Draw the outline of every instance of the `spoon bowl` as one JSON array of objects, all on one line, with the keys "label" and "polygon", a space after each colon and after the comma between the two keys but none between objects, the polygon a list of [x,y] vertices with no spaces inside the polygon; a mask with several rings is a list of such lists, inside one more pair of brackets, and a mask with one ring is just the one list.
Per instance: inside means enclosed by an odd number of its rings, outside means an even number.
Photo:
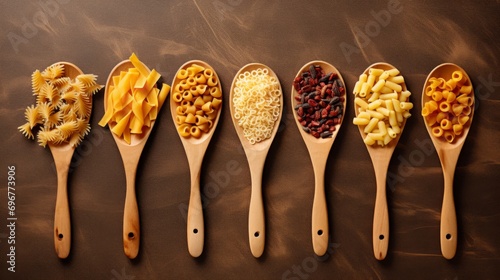
[{"label": "spoon bowl", "polygon": [[[406,118],[404,118],[401,128],[401,132],[385,146],[373,145],[366,145],[369,154],[374,168],[376,180],[376,195],[374,212],[373,229],[372,235],[374,255],[377,260],[382,260],[386,258],[389,241],[389,220],[386,193],[386,181],[388,168],[391,158],[406,124]],[[379,62],[369,66],[363,73],[368,74],[370,68],[376,68],[384,70],[396,69],[393,65],[386,63]],[[364,139],[367,135],[362,127],[358,126],[361,137]],[[354,104],[356,117],[359,113],[359,106]],[[401,83],[402,91],[407,90],[405,82]]]},{"label": "spoon bowl", "polygon": [[[192,257],[197,257],[202,254],[204,245],[204,222],[200,188],[200,179],[202,162],[207,148],[214,133],[219,120],[222,109],[221,103],[216,117],[213,121],[213,124],[209,131],[204,133],[198,138],[192,137],[186,138],[178,134],[182,143],[187,157],[190,170],[190,179],[191,183],[189,203],[187,219],[187,237],[188,251]],[[191,60],[182,65],[177,72],[172,83],[172,89],[175,90],[176,86],[182,80],[177,77],[177,73],[183,69],[185,69],[193,64],[199,65],[207,69],[211,69],[218,82],[216,85],[222,93],[221,83],[214,69],[206,62],[198,60]],[[179,126],[176,121],[177,111],[178,105],[172,97],[170,107],[174,125],[179,133]]]},{"label": "spoon bowl", "polygon": [[253,256],[257,258],[261,256],[264,250],[265,244],[265,214],[262,193],[262,182],[263,170],[268,152],[275,136],[277,132],[282,114],[283,106],[283,97],[281,85],[278,86],[281,93],[280,102],[280,108],[279,115],[274,123],[273,129],[270,137],[262,141],[252,144],[244,135],[242,127],[238,124],[238,120],[234,117],[235,111],[233,100],[234,96],[234,90],[236,86],[236,82],[240,74],[259,69],[267,69],[270,76],[277,80],[279,85],[279,79],[273,70],[267,66],[259,63],[251,63],[242,67],[236,74],[231,86],[230,95],[230,107],[231,117],[237,134],[245,152],[249,165],[251,177],[251,196],[249,209],[248,230],[250,248]]},{"label": "spoon bowl", "polygon": [[[67,180],[72,157],[76,148],[69,143],[59,144],[53,144],[49,142],[49,147],[54,160],[57,172],[57,190],[54,223],[54,237],[55,251],[59,258],[64,259],[69,255],[71,244],[71,226],[67,187]],[[64,66],[64,75],[72,79],[84,73],[75,65],[68,62],[58,62],[53,65],[60,64]],[[92,95],[89,95],[90,101],[92,101]]]},{"label": "spoon bowl", "polygon": [[[330,138],[316,138],[305,131],[297,118],[296,112],[294,110],[295,121],[299,131],[308,150],[311,160],[314,172],[315,182],[314,196],[312,210],[312,228],[311,226],[313,248],[316,255],[323,256],[326,252],[328,248],[329,229],[328,224],[328,211],[326,201],[324,186],[324,176],[326,165],[330,150],[339,131],[344,118],[336,126]],[[321,66],[325,73],[337,73],[338,77],[341,81],[344,88],[344,93],[343,110],[346,110],[346,105],[347,97],[345,93],[345,83],[339,71],[332,65],[324,61],[317,60],[306,63],[298,72],[296,77],[308,70],[311,65],[317,65]],[[291,103],[292,109],[296,107],[298,103],[295,97],[298,94],[296,89],[292,86],[291,95]]]},{"label": "spoon bowl", "polygon": [[[154,126],[155,121],[152,119],[150,127],[144,127],[141,135],[131,134],[131,142],[129,145],[123,138],[111,133],[115,141],[120,153],[124,167],[126,178],[126,190],[123,223],[123,235],[122,233],[124,252],[129,259],[134,259],[137,255],[139,251],[140,239],[140,229],[139,214],[136,196],[135,183],[137,168],[140,158],[142,152],[149,136]],[[113,85],[113,76],[120,75],[120,71],[128,71],[129,68],[135,68],[130,60],[124,60],[116,65],[112,70],[109,75],[106,83],[104,101],[104,107],[106,112],[108,105],[108,98],[111,93],[110,86]],[[108,124],[110,131],[117,124]],[[146,69],[150,71],[148,67],[143,64]]]},{"label": "spoon bowl", "polygon": [[[457,227],[456,214],[453,196],[453,182],[454,174],[459,155],[469,131],[474,112],[474,95],[472,90],[470,96],[472,99],[471,111],[469,116],[469,120],[463,128],[462,134],[455,138],[454,142],[450,144],[447,140],[440,139],[433,134],[426,118],[424,117],[425,126],[433,143],[441,163],[444,177],[444,192],[442,206],[440,229],[440,242],[442,254],[447,260],[453,258],[456,252],[457,240]],[[451,77],[453,72],[457,70],[462,71],[463,75],[467,78],[468,83],[472,86],[471,81],[467,73],[462,68],[455,64],[449,63],[444,63],[434,68],[429,74],[424,84],[424,88],[422,94],[422,108],[427,101],[432,99],[424,93],[430,77]]]}]

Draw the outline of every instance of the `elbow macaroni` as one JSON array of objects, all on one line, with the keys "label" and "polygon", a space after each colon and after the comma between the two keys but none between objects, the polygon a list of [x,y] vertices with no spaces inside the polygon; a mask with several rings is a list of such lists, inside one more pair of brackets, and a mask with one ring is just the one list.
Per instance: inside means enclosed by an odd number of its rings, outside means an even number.
[{"label": "elbow macaroni", "polygon": [[400,75],[399,70],[395,69],[386,70],[375,68],[370,68],[367,75],[361,74],[353,92],[356,96],[354,101],[357,106],[357,115],[353,120],[353,124],[360,126],[366,135],[363,140],[365,144],[384,146],[389,144],[401,131],[402,125],[405,119],[411,116],[409,112],[413,107],[412,103],[408,101],[411,94],[408,90],[403,90],[404,77]]},{"label": "elbow macaroni", "polygon": [[474,102],[472,91],[472,86],[466,75],[462,71],[458,70],[453,72],[450,78],[446,80],[447,77],[433,77],[429,78],[425,91],[428,100],[423,105],[421,114],[425,119],[428,126],[431,127],[431,132],[435,137],[442,138],[448,142],[453,143],[457,136],[461,135],[465,125],[469,122],[470,116]]},{"label": "elbow macaroni", "polygon": [[176,73],[176,78],[179,82],[174,88],[173,99],[177,105],[176,110],[176,116],[175,120],[178,125],[177,129],[180,136],[187,138],[191,137],[200,138],[203,134],[208,132],[212,127],[217,116],[222,102],[222,93],[219,87],[219,82],[213,70],[197,64],[193,63],[180,70]]}]

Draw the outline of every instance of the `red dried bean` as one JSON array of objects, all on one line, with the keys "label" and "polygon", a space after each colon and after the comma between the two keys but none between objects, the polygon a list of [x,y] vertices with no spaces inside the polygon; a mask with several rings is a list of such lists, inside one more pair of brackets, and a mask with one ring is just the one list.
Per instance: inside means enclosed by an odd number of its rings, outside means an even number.
[{"label": "red dried bean", "polygon": [[331,137],[332,133],[336,128],[335,126],[341,122],[343,115],[343,103],[345,99],[345,89],[337,73],[328,73],[327,75],[319,65],[310,65],[308,70],[302,73],[293,80],[293,85],[297,92],[295,99],[298,105],[294,108],[298,114],[298,119],[304,130],[306,132],[317,138],[321,137],[324,138]]}]

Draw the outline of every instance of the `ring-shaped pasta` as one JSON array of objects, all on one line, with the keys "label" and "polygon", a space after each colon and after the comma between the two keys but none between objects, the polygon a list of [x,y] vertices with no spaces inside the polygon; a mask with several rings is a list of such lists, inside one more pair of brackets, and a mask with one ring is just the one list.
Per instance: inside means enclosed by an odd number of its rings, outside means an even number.
[{"label": "ring-shaped pasta", "polygon": [[439,110],[442,112],[449,112],[451,108],[449,103],[445,101],[444,101],[440,103],[439,104]]},{"label": "ring-shaped pasta", "polygon": [[186,124],[179,125],[177,131],[178,129],[179,134],[183,137],[189,137],[191,135],[190,130],[191,126],[190,125],[185,123]]},{"label": "ring-shaped pasta", "polygon": [[444,136],[445,140],[449,142],[450,143],[452,143],[453,142],[455,138],[455,134],[453,132],[449,131],[444,131]]},{"label": "ring-shaped pasta", "polygon": [[214,71],[213,73],[212,69],[208,69],[208,68],[204,70],[203,73],[203,74],[207,80],[210,77],[214,76]]},{"label": "ring-shaped pasta", "polygon": [[186,79],[188,76],[188,71],[184,70],[186,69],[180,69],[182,70],[178,71],[176,78],[179,79]]},{"label": "ring-shaped pasta", "polygon": [[219,98],[223,95],[222,94],[219,88],[220,87],[213,86],[215,87],[210,87],[209,92],[212,97]]},{"label": "ring-shaped pasta", "polygon": [[193,100],[193,96],[191,92],[189,90],[185,90],[187,91],[184,91],[182,95],[183,101],[191,101]]},{"label": "ring-shaped pasta", "polygon": [[441,127],[437,126],[436,126],[432,128],[431,131],[433,135],[437,137],[441,137],[443,134],[443,129]]},{"label": "ring-shaped pasta", "polygon": [[201,131],[199,127],[195,126],[191,126],[190,131],[191,136],[195,137],[196,138],[200,138],[202,132]]},{"label": "ring-shaped pasta", "polygon": [[212,76],[208,78],[207,81],[207,85],[211,87],[215,87],[218,83],[218,82],[215,76]]}]

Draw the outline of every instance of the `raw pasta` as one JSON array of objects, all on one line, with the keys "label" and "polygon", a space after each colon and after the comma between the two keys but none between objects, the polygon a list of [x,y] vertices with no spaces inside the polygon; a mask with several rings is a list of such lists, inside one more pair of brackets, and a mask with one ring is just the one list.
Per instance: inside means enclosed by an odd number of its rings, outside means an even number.
[{"label": "raw pasta", "polygon": [[205,133],[209,132],[212,127],[220,109],[222,100],[222,93],[219,87],[219,82],[217,77],[214,73],[212,69],[204,67],[195,63],[186,66],[185,69],[180,69],[176,76],[178,83],[175,87],[173,95],[173,99],[177,104],[175,121],[178,125],[177,129],[180,135],[186,138],[190,137],[199,138]]},{"label": "raw pasta", "polygon": [[400,75],[399,70],[395,69],[386,70],[374,68],[369,68],[369,75],[363,74],[360,77],[353,92],[356,96],[354,101],[357,106],[358,114],[353,120],[353,124],[360,126],[365,134],[364,143],[368,145],[375,145],[384,146],[389,144],[401,132],[401,128],[405,119],[411,116],[409,112],[413,107],[412,103],[408,101],[411,93],[403,89],[404,78]]},{"label": "raw pasta", "polygon": [[161,75],[154,69],[149,71],[142,63],[134,52],[129,59],[134,67],[122,72],[112,78],[113,84],[109,86],[107,104],[105,113],[99,123],[103,128],[106,124],[110,125],[112,133],[125,140],[126,143],[130,144],[132,135],[142,135],[144,127],[151,127],[151,123],[156,120],[158,113],[162,106],[170,90],[170,86],[163,83],[161,91],[155,86]]},{"label": "raw pasta", "polygon": [[92,74],[83,74],[79,75],[74,79],[64,76],[65,70],[63,64],[53,64],[43,71],[35,70],[32,75],[31,80],[33,95],[36,95],[36,104],[28,107],[25,112],[26,123],[18,127],[19,131],[29,139],[34,139],[36,134],[38,143],[44,147],[49,143],[55,145],[68,143],[74,147],[78,146],[81,142],[83,138],[90,130],[90,126],[88,123],[91,112],[92,104],[92,95],[96,93],[102,86],[96,83],[97,76]]},{"label": "raw pasta", "polygon": [[271,137],[274,126],[280,115],[281,105],[280,106],[281,94],[279,81],[274,77],[270,75],[268,68],[260,68],[241,73],[236,79],[233,96],[234,118],[238,121],[238,125],[242,128],[244,137],[252,144],[263,141]]},{"label": "raw pasta", "polygon": [[466,75],[461,71],[457,70],[452,73],[451,77],[430,77],[428,83],[425,93],[429,100],[424,103],[421,114],[425,117],[427,125],[431,127],[431,131],[434,136],[445,140],[450,143],[454,142],[457,136],[461,135],[464,127],[469,121],[471,112],[474,101],[472,91],[472,86]]}]

